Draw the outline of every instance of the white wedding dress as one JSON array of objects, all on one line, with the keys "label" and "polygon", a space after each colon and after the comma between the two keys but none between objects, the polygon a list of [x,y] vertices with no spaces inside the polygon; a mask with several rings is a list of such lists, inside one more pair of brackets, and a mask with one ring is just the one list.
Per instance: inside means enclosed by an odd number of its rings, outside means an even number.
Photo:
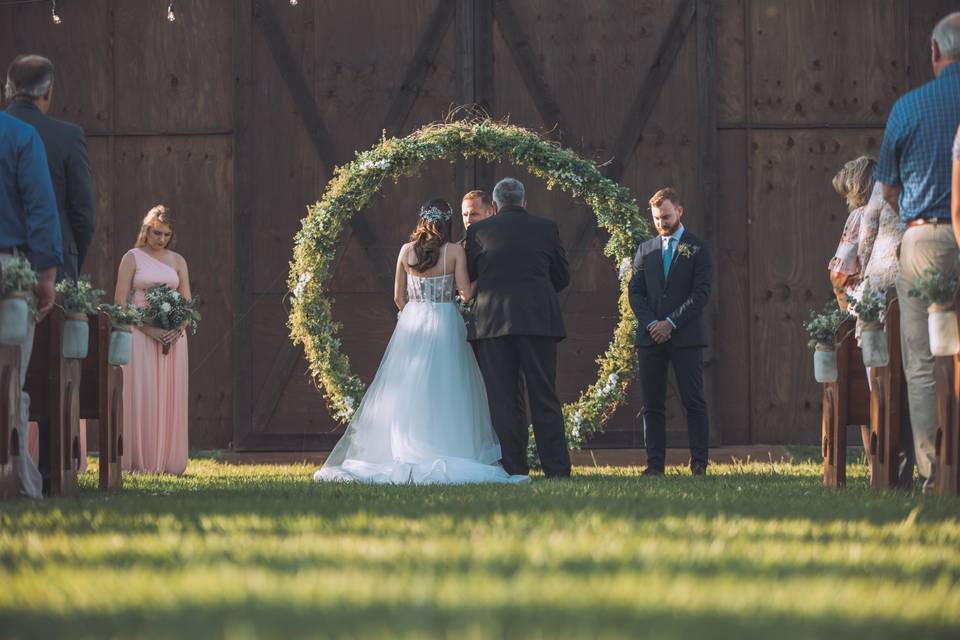
[{"label": "white wedding dress", "polygon": [[314,474],[314,481],[330,481],[409,484],[520,483],[530,482],[529,476],[510,476],[499,464],[501,449],[492,426],[484,383],[472,350],[466,340],[466,328],[454,301],[454,274],[420,277],[407,274],[408,302],[402,312],[376,375],[346,430],[321,469]]}]

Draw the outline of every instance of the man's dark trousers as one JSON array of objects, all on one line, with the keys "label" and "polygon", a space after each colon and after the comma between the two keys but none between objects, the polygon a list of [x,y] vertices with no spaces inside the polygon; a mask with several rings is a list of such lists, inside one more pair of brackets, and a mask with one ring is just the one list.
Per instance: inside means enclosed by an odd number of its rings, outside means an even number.
[{"label": "man's dark trousers", "polygon": [[709,424],[703,385],[703,350],[699,347],[675,347],[668,341],[664,344],[637,347],[642,385],[644,432],[649,468],[663,470],[665,465],[666,441],[666,417],[665,408],[669,365],[673,365],[683,406],[686,412],[691,460],[691,467],[706,467],[708,462]]},{"label": "man's dark trousers", "polygon": [[500,442],[503,468],[510,474],[525,475],[530,471],[527,462],[528,429],[525,418],[526,414],[521,405],[522,397],[521,384],[525,380],[529,408],[536,444],[545,475],[549,477],[569,477],[571,468],[561,407],[555,393],[557,350],[557,340],[551,337],[515,335],[476,340],[473,344],[478,364],[486,382],[492,421]]}]

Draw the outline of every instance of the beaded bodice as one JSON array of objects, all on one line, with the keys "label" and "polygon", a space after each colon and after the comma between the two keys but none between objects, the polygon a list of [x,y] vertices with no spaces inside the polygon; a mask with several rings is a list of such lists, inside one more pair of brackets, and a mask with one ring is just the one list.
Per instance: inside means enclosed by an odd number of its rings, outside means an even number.
[{"label": "beaded bodice", "polygon": [[453,302],[455,286],[454,274],[424,277],[408,274],[407,281],[407,297],[409,302],[429,302],[434,303]]}]

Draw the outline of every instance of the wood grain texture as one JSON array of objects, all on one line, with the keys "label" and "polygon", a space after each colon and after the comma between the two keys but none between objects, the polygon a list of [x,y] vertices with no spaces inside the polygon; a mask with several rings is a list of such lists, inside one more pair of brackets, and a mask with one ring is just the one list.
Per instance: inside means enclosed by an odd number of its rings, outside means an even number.
[{"label": "wood grain texture", "polygon": [[812,359],[801,324],[812,307],[820,308],[831,296],[826,266],[835,249],[847,216],[845,205],[829,185],[834,174],[848,160],[866,153],[876,154],[882,134],[879,129],[869,136],[857,131],[752,132],[750,138],[751,179],[748,205],[749,209],[751,390],[752,434],[755,442],[816,442],[816,425],[820,419],[821,391],[812,376]]},{"label": "wood grain texture", "polygon": [[749,243],[746,142],[746,133],[742,131],[721,132],[718,138],[718,155],[725,160],[719,166],[718,224],[715,251],[718,290],[715,296],[719,312],[717,316],[714,352],[718,374],[716,380],[717,388],[714,421],[726,444],[743,444],[751,442],[750,356],[752,347],[750,336],[750,302]]},{"label": "wood grain texture", "polygon": [[905,89],[902,50],[898,48],[897,26],[904,22],[903,5],[897,1],[849,0],[839,3],[829,0],[753,0],[749,5],[753,31],[749,36],[756,63],[751,68],[753,92],[750,117],[757,122],[784,122],[875,123],[881,127],[894,101]]},{"label": "wood grain texture", "polygon": [[149,208],[159,202],[167,203],[175,217],[177,234],[175,250],[184,256],[189,266],[192,290],[202,301],[203,320],[196,335],[190,337],[190,400],[191,447],[211,447],[230,439],[233,380],[221,372],[232,371],[231,340],[234,281],[233,188],[234,166],[232,137],[224,136],[195,138],[130,138],[117,140],[115,177],[119,184],[136,184],[138,189],[123,189],[119,192],[115,255],[120,257],[132,246],[142,217]]},{"label": "wood grain texture", "polygon": [[116,97],[117,113],[114,127],[138,130],[176,130],[182,128],[229,128],[233,120],[233,48],[234,12],[232,4],[213,0],[198,0],[177,5],[178,20],[171,22],[163,19],[162,6],[150,11],[142,3],[115,2]]},{"label": "wood grain texture", "polygon": [[746,81],[744,16],[746,0],[714,0],[714,11],[716,23],[717,57],[716,68],[717,72],[716,99],[718,111],[718,120],[722,122],[742,122],[746,120]]}]

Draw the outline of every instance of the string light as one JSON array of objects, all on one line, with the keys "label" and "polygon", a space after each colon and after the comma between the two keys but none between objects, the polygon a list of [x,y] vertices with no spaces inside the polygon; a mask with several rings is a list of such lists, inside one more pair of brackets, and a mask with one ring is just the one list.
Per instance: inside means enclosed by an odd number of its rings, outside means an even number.
[{"label": "string light", "polygon": [[170,22],[176,22],[176,16],[174,6],[174,2],[170,1],[168,5],[167,14],[167,20]]},{"label": "string light", "polygon": [[56,10],[56,0],[51,0],[51,17],[53,24],[57,25],[61,24],[62,21]]}]

